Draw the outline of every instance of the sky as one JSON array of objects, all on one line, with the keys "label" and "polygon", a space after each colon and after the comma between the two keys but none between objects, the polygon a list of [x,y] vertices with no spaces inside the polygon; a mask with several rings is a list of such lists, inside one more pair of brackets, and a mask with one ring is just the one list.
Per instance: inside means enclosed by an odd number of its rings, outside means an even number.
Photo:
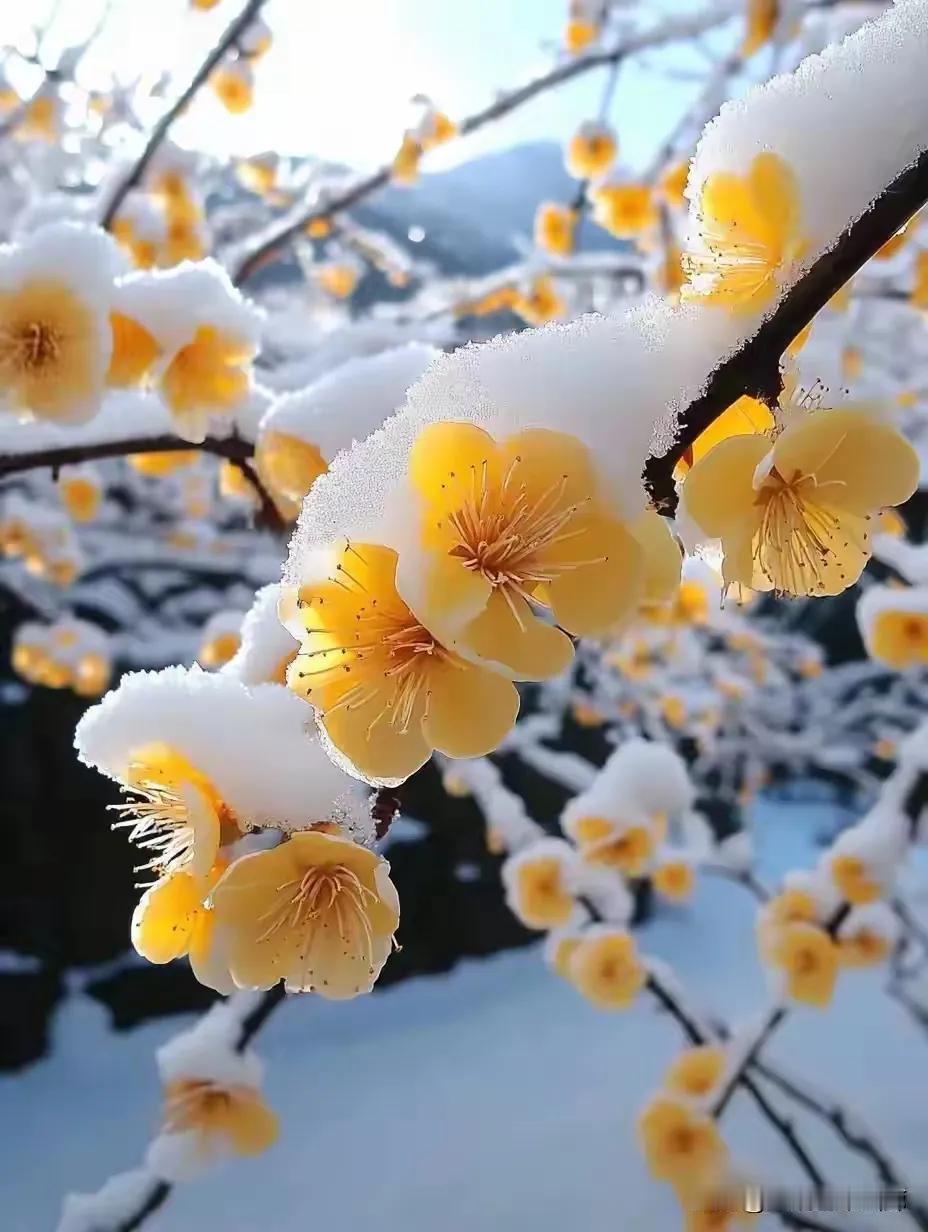
[{"label": "sky", "polygon": [[[256,69],[255,106],[244,116],[230,116],[206,90],[175,130],[176,138],[224,157],[273,149],[289,154],[322,156],[367,169],[392,157],[404,128],[413,120],[412,95],[424,92],[455,119],[482,107],[499,91],[510,88],[552,65],[564,23],[568,0],[268,0],[264,14],[276,37],[271,51]],[[242,0],[223,0],[208,14],[190,9],[189,0],[111,0],[109,18],[83,68],[84,85],[102,86],[113,71],[124,81],[142,75],[151,82],[167,67],[175,76],[169,93],[182,87],[230,20],[240,11]],[[657,144],[692,97],[705,62],[693,48],[655,55],[642,66],[628,65],[620,75],[609,116],[619,133],[624,164],[643,169]],[[607,72],[603,68],[540,96],[505,119],[436,153],[428,164],[433,169],[522,142],[540,140],[566,141],[580,122],[597,114]],[[46,58],[53,63],[59,49],[82,38],[96,24],[107,0],[35,0],[0,5],[0,46],[29,46],[29,26],[55,14],[45,45]],[[693,8],[699,0],[647,0],[648,13]]]}]

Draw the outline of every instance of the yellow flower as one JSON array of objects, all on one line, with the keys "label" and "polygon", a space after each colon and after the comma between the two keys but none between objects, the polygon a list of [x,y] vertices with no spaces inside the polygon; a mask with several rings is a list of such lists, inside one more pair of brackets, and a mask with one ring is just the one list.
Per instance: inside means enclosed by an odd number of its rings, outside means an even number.
[{"label": "yellow flower", "polygon": [[[211,1159],[223,1150],[230,1150],[235,1154],[246,1156],[258,1155],[269,1148],[279,1137],[279,1121],[255,1088],[245,1085],[226,1085],[210,1080],[183,1078],[165,1084],[164,1132],[171,1134],[192,1133],[197,1136],[197,1154],[206,1159]],[[192,0],[197,7],[209,7],[201,0]]]},{"label": "yellow flower", "polygon": [[156,361],[161,353],[161,348],[151,333],[137,321],[120,313],[111,313],[110,322],[112,333],[112,354],[106,379],[108,385],[115,387],[132,387],[141,385],[146,382]]},{"label": "yellow flower", "polygon": [[535,241],[539,248],[553,255],[566,256],[572,252],[574,247],[574,233],[578,218],[576,211],[569,207],[549,202],[540,204],[535,215],[534,231]]},{"label": "yellow flower", "polygon": [[153,242],[140,237],[130,219],[116,219],[112,225],[111,232],[112,236],[138,269],[149,269],[155,265],[157,260],[157,245]]},{"label": "yellow flower", "polygon": [[765,435],[735,436],[722,441],[694,466],[683,484],[682,505],[707,536],[721,538],[724,553],[723,576],[726,584],[739,583],[757,590],[774,590],[793,595],[839,594],[858,579],[870,555],[868,528],[870,516],[883,506],[904,502],[917,487],[919,468],[917,454],[896,429],[857,408],[815,411],[787,427],[772,444]]},{"label": "yellow flower", "polygon": [[215,7],[221,0],[189,0],[192,8],[202,11],[207,11]]},{"label": "yellow flower", "polygon": [[407,580],[416,589],[415,611],[448,645],[518,678],[538,679],[557,674],[572,659],[572,643],[565,632],[537,618],[535,608],[549,607],[559,625],[580,636],[603,633],[634,611],[644,588],[644,554],[638,541],[600,499],[589,451],[576,437],[544,429],[527,429],[498,442],[474,424],[443,422],[430,425],[419,434],[411,453],[409,478],[418,503],[418,534],[421,551]]},{"label": "yellow flower", "polygon": [[170,220],[167,227],[165,240],[159,254],[159,264],[164,268],[171,268],[185,261],[201,261],[207,256],[207,249],[202,232],[198,225],[184,220]]},{"label": "yellow flower", "polygon": [[882,894],[880,883],[872,878],[865,862],[857,856],[842,854],[836,854],[829,860],[829,870],[833,881],[844,899],[851,904],[860,905],[876,901]]},{"label": "yellow flower", "polygon": [[112,664],[105,656],[95,653],[87,653],[80,657],[74,671],[73,687],[76,694],[83,697],[99,697],[107,690],[112,674]]},{"label": "yellow flower", "polygon": [[870,927],[864,925],[849,932],[842,931],[837,943],[838,959],[841,966],[851,968],[864,968],[878,964],[886,960],[892,948],[889,938]]},{"label": "yellow flower", "polygon": [[97,315],[71,288],[49,276],[26,281],[15,290],[0,290],[0,393],[15,410],[30,411],[38,418],[66,421],[84,413],[88,403],[92,404],[97,388],[96,355],[99,345]]},{"label": "yellow flower", "polygon": [[826,1008],[830,1003],[838,970],[838,949],[831,937],[822,929],[808,923],[790,923],[779,930],[770,952],[770,961],[784,974],[787,994],[796,1001],[818,1008]]},{"label": "yellow flower", "polygon": [[709,1116],[696,1111],[680,1101],[661,1095],[650,1102],[639,1117],[637,1125],[639,1140],[649,1168],[655,1179],[668,1182],[683,1191],[710,1188],[718,1178],[726,1162],[727,1150],[714,1122]]},{"label": "yellow flower", "polygon": [[456,123],[446,114],[432,107],[428,114],[420,135],[421,144],[426,151],[446,143],[456,137],[459,131]]},{"label": "yellow flower", "polygon": [[780,10],[779,0],[748,0],[747,29],[740,53],[746,58],[754,54],[770,40],[779,20]]},{"label": "yellow flower", "polygon": [[684,297],[726,306],[733,311],[753,311],[769,304],[801,259],[807,246],[801,235],[799,188],[791,168],[777,155],[768,151],[756,156],[746,177],[732,172],[711,173],[701,188],[698,212],[698,246],[685,254],[684,263],[690,281],[683,291]]},{"label": "yellow flower", "polygon": [[543,840],[508,860],[502,871],[508,906],[526,927],[539,930],[558,928],[567,924],[574,912],[575,902],[568,885],[568,874],[572,852],[568,845],[556,839]]},{"label": "yellow flower", "polygon": [[661,895],[674,901],[681,901],[689,898],[693,890],[695,879],[691,865],[684,861],[675,860],[662,863],[653,870],[651,877],[654,888]]},{"label": "yellow flower", "polygon": [[113,807],[122,819],[114,825],[130,828],[129,838],[151,857],[141,868],[156,870],[161,876],[184,870],[197,878],[206,878],[216,863],[220,848],[241,836],[238,824],[230,809],[219,797],[213,785],[181,753],[163,744],[154,744],[130,752],[125,769],[123,791],[132,799]]},{"label": "yellow flower", "polygon": [[418,178],[419,172],[419,165],[423,150],[420,144],[412,134],[405,133],[399,149],[394,157],[391,169],[391,178],[394,183],[406,186],[414,184]]},{"label": "yellow flower", "polygon": [[30,102],[15,128],[16,137],[23,140],[38,140],[53,144],[58,140],[61,107],[58,99],[54,94],[40,92]]},{"label": "yellow flower", "polygon": [[599,27],[591,22],[575,19],[569,21],[565,29],[564,42],[565,49],[572,55],[577,55],[588,47],[599,36]]},{"label": "yellow flower", "polygon": [[900,670],[928,663],[928,612],[882,609],[875,617],[869,639],[869,649],[872,657],[894,669]]},{"label": "yellow flower", "polygon": [[333,223],[330,217],[320,217],[309,220],[304,229],[305,234],[310,238],[315,239],[320,239],[325,238],[332,234],[333,228]]},{"label": "yellow flower", "polygon": [[550,276],[544,275],[534,279],[528,291],[524,293],[517,293],[511,304],[512,310],[530,325],[537,326],[564,316],[566,311],[566,306],[556,290],[554,282]]},{"label": "yellow flower", "polygon": [[240,637],[234,633],[224,633],[216,636],[203,644],[197,654],[197,660],[202,666],[212,669],[219,668],[233,658],[240,646]]},{"label": "yellow flower", "polygon": [[659,186],[661,194],[668,205],[681,209],[685,204],[685,190],[688,178],[690,162],[685,159],[668,169],[661,178]]},{"label": "yellow flower", "polygon": [[299,513],[303,499],[319,476],[326,472],[327,464],[317,447],[291,434],[275,430],[259,433],[255,451],[255,464],[259,476],[285,517],[292,519]]},{"label": "yellow flower", "polygon": [[616,158],[618,147],[615,137],[611,130],[602,124],[582,125],[580,129],[572,138],[567,148],[566,161],[567,168],[571,175],[578,179],[592,179],[600,177],[606,173]]},{"label": "yellow flower", "polygon": [[583,701],[575,701],[570,708],[571,717],[578,726],[589,728],[601,727],[605,722],[605,718],[599,709]]},{"label": "yellow flower", "polygon": [[864,365],[864,356],[858,348],[847,346],[842,353],[842,376],[849,381],[854,381],[861,375]]},{"label": "yellow flower", "polygon": [[736,1228],[741,1228],[754,1221],[754,1216],[744,1211],[744,1197],[738,1198],[733,1191],[733,1187],[729,1187],[723,1192],[712,1191],[694,1201],[688,1197],[685,1203],[685,1232],[732,1232]]},{"label": "yellow flower", "polygon": [[659,709],[662,717],[669,727],[679,730],[686,724],[687,712],[685,704],[679,696],[673,695],[665,695],[660,700]]},{"label": "yellow flower", "polygon": [[293,610],[286,611],[285,624],[301,642],[301,649],[288,672],[289,687],[315,705],[329,739],[360,773],[371,778],[401,780],[422,765],[436,748],[454,757],[481,756],[496,747],[515,722],[519,704],[518,693],[508,679],[467,662],[444,647],[401,600],[395,586],[396,552],[374,544],[345,545],[328,580],[302,586]]},{"label": "yellow flower", "polygon": [[355,289],[359,280],[358,270],[352,266],[334,262],[318,266],[314,271],[314,277],[319,286],[327,293],[335,298],[342,299],[350,297]]},{"label": "yellow flower", "polygon": [[569,976],[574,986],[597,1008],[605,1010],[624,1010],[632,1004],[645,982],[646,975],[637,955],[634,941],[627,932],[601,927],[582,937],[568,960]]},{"label": "yellow flower", "polygon": [[668,1070],[663,1083],[668,1092],[693,1098],[702,1099],[718,1088],[726,1069],[726,1055],[722,1048],[710,1046],[702,1046],[688,1049],[679,1055]]},{"label": "yellow flower", "polygon": [[233,863],[212,891],[221,946],[237,986],[268,989],[282,979],[289,991],[315,991],[324,998],[343,999],[370,991],[392,948],[399,917],[399,903],[386,861],[371,851],[341,837],[316,830],[297,833],[274,849],[245,855]]},{"label": "yellow flower", "polygon": [[192,441],[204,440],[208,415],[229,412],[245,397],[250,387],[249,367],[254,354],[254,345],[208,325],[202,325],[197,328],[193,339],[176,353],[160,381],[160,389],[182,435]]},{"label": "yellow flower", "polygon": [[646,185],[601,185],[593,189],[590,194],[595,222],[618,238],[627,239],[638,239],[657,224],[659,215],[651,189]]},{"label": "yellow flower", "polygon": [[693,466],[721,441],[733,436],[753,435],[772,431],[775,425],[773,414],[765,404],[745,394],[724,411],[686,448],[674,467],[673,477],[679,482]]},{"label": "yellow flower", "polygon": [[638,877],[644,872],[654,853],[654,838],[650,829],[645,826],[630,826],[619,834],[600,843],[590,843],[583,848],[583,856],[589,863],[605,865],[616,869],[629,877]]},{"label": "yellow flower", "polygon": [[178,470],[195,464],[199,459],[199,453],[195,450],[179,450],[166,452],[155,452],[130,455],[126,458],[130,466],[139,473],[148,477],[159,478],[169,475]]},{"label": "yellow flower", "polygon": [[472,794],[469,784],[464,777],[454,771],[448,770],[442,776],[442,788],[448,796],[455,799],[468,799]]},{"label": "yellow flower", "polygon": [[102,500],[102,490],[99,480],[95,474],[78,468],[66,468],[60,474],[58,480],[58,490],[63,506],[74,521],[82,523],[90,522],[97,516]]},{"label": "yellow flower", "polygon": [[214,70],[209,79],[210,86],[217,98],[230,114],[243,114],[253,106],[253,76],[246,61],[237,60]]},{"label": "yellow flower", "polygon": [[131,933],[133,946],[142,957],[154,964],[165,964],[185,955],[189,956],[191,970],[201,984],[227,994],[235,989],[216,943],[216,915],[208,902],[211,893],[227,866],[225,860],[218,860],[205,877],[181,870],[170,873],[146,890],[133,913]]}]

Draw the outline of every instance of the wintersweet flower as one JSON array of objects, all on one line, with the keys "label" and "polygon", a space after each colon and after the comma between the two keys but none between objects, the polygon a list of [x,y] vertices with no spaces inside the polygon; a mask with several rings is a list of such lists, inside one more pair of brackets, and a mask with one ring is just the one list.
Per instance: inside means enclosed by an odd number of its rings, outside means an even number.
[{"label": "wintersweet flower", "polygon": [[217,914],[217,938],[228,961],[231,976],[239,987],[269,988],[282,979],[290,992],[313,991],[326,998],[343,999],[370,992],[392,948],[399,919],[399,903],[386,861],[365,847],[333,834],[313,830],[297,833],[275,848],[243,856],[232,864],[213,890],[213,908]]},{"label": "wintersweet flower", "polygon": [[577,212],[570,207],[550,202],[541,203],[536,212],[534,226],[534,235],[537,246],[552,255],[563,256],[570,255],[574,248],[574,234],[578,219]]},{"label": "wintersweet flower", "polygon": [[247,1085],[184,1077],[165,1084],[165,1096],[163,1133],[169,1135],[194,1135],[195,1151],[202,1162],[209,1162],[227,1152],[244,1156],[255,1156],[268,1149],[279,1137],[279,1124],[276,1116],[263,1100],[259,1090]]},{"label": "wintersweet flower", "polygon": [[779,930],[770,950],[770,961],[783,974],[786,994],[797,1002],[818,1008],[825,1008],[830,1004],[839,967],[839,956],[836,944],[825,930],[810,923],[790,923]]},{"label": "wintersweet flower", "polygon": [[161,348],[155,338],[141,323],[121,313],[114,312],[109,316],[112,335],[112,353],[106,379],[108,386],[124,388],[141,386],[149,380],[154,366],[161,354]]},{"label": "wintersweet flower", "polygon": [[599,36],[600,30],[599,24],[583,13],[572,10],[564,34],[564,48],[572,55],[579,54],[589,47]]},{"label": "wintersweet flower", "polygon": [[740,53],[745,57],[751,57],[770,40],[778,23],[780,15],[780,0],[748,0],[747,27]]},{"label": "wintersweet flower", "polygon": [[422,765],[436,748],[454,757],[480,756],[494,749],[513,725],[519,707],[518,692],[507,678],[460,658],[425,627],[398,595],[395,582],[397,553],[380,545],[346,543],[337,555],[331,576],[285,597],[281,610],[285,625],[302,646],[288,673],[288,686],[314,705],[329,740],[363,777],[398,782]]},{"label": "wintersweet flower", "polygon": [[99,473],[89,464],[64,468],[60,473],[58,479],[58,490],[62,504],[69,515],[75,522],[84,523],[92,521],[98,514],[102,501],[103,491]]},{"label": "wintersweet flower", "polygon": [[837,941],[838,961],[842,967],[858,969],[878,965],[887,959],[892,949],[891,941],[885,935],[870,927],[863,925],[847,932],[843,930]]},{"label": "wintersweet flower", "polygon": [[217,918],[208,901],[215,884],[226,869],[226,861],[220,858],[205,876],[182,870],[170,873],[145,891],[133,914],[131,929],[132,944],[140,955],[154,964],[164,964],[187,954],[194,977],[203,985],[223,994],[231,993],[235,987],[216,941],[215,923]]},{"label": "wintersweet flower", "polygon": [[391,179],[394,183],[404,186],[410,186],[417,181],[419,174],[419,166],[423,151],[423,147],[413,134],[408,132],[404,134],[399,148],[393,160],[391,168]]},{"label": "wintersweet flower", "polygon": [[665,860],[652,870],[651,879],[655,891],[664,897],[673,901],[685,901],[691,897],[695,882],[695,875],[692,867],[688,862],[681,860]]},{"label": "wintersweet flower", "polygon": [[156,870],[161,876],[184,870],[199,878],[206,878],[216,863],[220,848],[240,837],[240,830],[233,813],[219,797],[212,783],[180,753],[164,744],[152,744],[129,753],[122,791],[131,799],[113,808],[121,815],[117,827],[130,827],[129,839],[151,857],[139,868]]},{"label": "wintersweet flower", "polygon": [[229,413],[246,395],[250,387],[250,365],[256,350],[251,341],[236,337],[212,325],[199,325],[192,340],[175,354],[161,379],[160,388],[167,404],[178,424],[178,430],[188,441],[204,440],[209,414]]},{"label": "wintersweet flower", "polygon": [[575,900],[572,888],[574,857],[570,845],[560,839],[543,839],[508,858],[503,866],[502,875],[508,906],[526,927],[539,930],[559,928],[569,923],[575,912]]},{"label": "wintersweet flower", "polygon": [[708,1190],[716,1183],[726,1163],[727,1149],[712,1118],[695,1110],[679,1100],[660,1095],[650,1102],[639,1117],[637,1125],[639,1140],[649,1168],[655,1179],[668,1182],[681,1191]]},{"label": "wintersweet flower", "polygon": [[272,429],[260,432],[255,449],[255,464],[259,476],[272,496],[282,515],[292,520],[298,515],[303,499],[319,476],[327,472],[327,464],[320,451],[315,445],[290,433]]},{"label": "wintersweet flower", "polygon": [[664,1082],[665,1089],[671,1093],[697,1099],[703,1099],[717,1089],[725,1073],[727,1065],[726,1054],[722,1048],[707,1045],[688,1049],[678,1056],[667,1071]]},{"label": "wintersweet flower", "polygon": [[765,435],[734,436],[720,442],[693,467],[683,484],[682,507],[708,537],[721,539],[724,553],[723,574],[724,582],[800,596],[838,594],[857,581],[870,556],[868,524],[880,507],[903,503],[917,487],[920,463],[914,449],[895,428],[860,406],[802,414],[772,441]]},{"label": "wintersweet flower", "polygon": [[624,1010],[632,1004],[646,981],[646,974],[638,956],[633,938],[626,931],[605,927],[596,927],[585,932],[569,959],[568,965],[571,982],[596,1008],[607,1010]]},{"label": "wintersweet flower", "polygon": [[674,467],[674,478],[679,481],[685,478],[688,471],[720,442],[734,436],[746,436],[772,432],[776,425],[772,411],[763,402],[746,395],[738,399],[717,417],[683,452]]},{"label": "wintersweet flower", "polygon": [[655,836],[647,825],[629,825],[620,828],[610,823],[608,835],[598,841],[589,837],[596,830],[591,823],[603,819],[582,819],[577,831],[584,836],[580,839],[583,856],[587,862],[613,868],[630,878],[643,875],[655,851]]},{"label": "wintersweet flower", "polygon": [[659,184],[659,190],[667,204],[675,208],[682,208],[685,204],[685,190],[689,173],[690,160],[684,159],[679,163],[672,166],[662,175]]},{"label": "wintersweet flower", "polygon": [[569,142],[566,153],[566,166],[570,174],[577,179],[594,179],[606,174],[617,156],[618,145],[614,132],[607,125],[597,122],[589,122],[582,125]]},{"label": "wintersweet flower", "polygon": [[928,610],[918,610],[901,603],[897,609],[886,603],[875,613],[871,625],[866,630],[867,648],[872,657],[895,670],[903,670],[928,663]]},{"label": "wintersweet flower", "polygon": [[566,305],[556,289],[553,279],[546,274],[533,279],[527,291],[518,292],[508,306],[529,325],[537,326],[563,317],[566,312]]},{"label": "wintersweet flower", "polygon": [[746,177],[725,170],[711,174],[701,188],[694,241],[683,258],[689,281],[682,296],[725,307],[734,312],[749,312],[769,305],[800,262],[808,246],[802,234],[799,188],[791,168],[776,153],[766,152],[756,156]]},{"label": "wintersweet flower", "polygon": [[50,145],[57,143],[60,133],[62,114],[62,104],[58,95],[41,89],[29,103],[24,113],[17,122],[13,132],[16,138],[23,141],[32,140],[42,141]]},{"label": "wintersweet flower", "polygon": [[658,224],[659,215],[652,191],[647,185],[625,184],[601,184],[591,190],[590,197],[593,207],[594,221],[617,238],[626,239],[639,239]]},{"label": "wintersweet flower", "polygon": [[112,347],[109,304],[118,255],[115,246],[105,234],[69,224],[59,224],[34,231],[22,246],[12,246],[0,252],[0,399],[12,411],[61,422],[84,422],[99,408]]},{"label": "wintersweet flower", "polygon": [[360,279],[360,271],[355,265],[342,261],[333,261],[320,264],[313,267],[313,277],[322,290],[337,299],[347,299],[352,295]]},{"label": "wintersweet flower", "polygon": [[[397,582],[421,619],[450,648],[520,679],[541,679],[559,673],[572,658],[573,648],[565,629],[580,636],[604,633],[634,611],[644,589],[644,552],[631,531],[614,516],[600,494],[589,451],[577,438],[545,429],[527,429],[499,441],[474,424],[441,422],[422,429],[412,448],[408,475],[416,508],[418,551],[400,554]],[[546,622],[537,614],[549,609],[562,629]]]},{"label": "wintersweet flower", "polygon": [[828,866],[831,877],[843,899],[854,905],[861,905],[874,902],[880,898],[883,891],[879,880],[873,876],[864,859],[852,854],[844,854],[839,852],[831,856]]},{"label": "wintersweet flower", "polygon": [[209,84],[215,95],[228,112],[235,115],[242,114],[251,109],[254,99],[254,78],[252,69],[247,59],[240,58],[230,61],[214,70],[209,79]]}]

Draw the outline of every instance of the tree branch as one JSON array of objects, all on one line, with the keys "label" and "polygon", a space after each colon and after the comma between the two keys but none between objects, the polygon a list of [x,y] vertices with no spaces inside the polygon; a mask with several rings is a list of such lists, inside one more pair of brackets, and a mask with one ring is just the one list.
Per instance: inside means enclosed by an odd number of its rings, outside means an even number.
[{"label": "tree branch", "polygon": [[713,372],[703,394],[684,409],[678,419],[678,437],[670,451],[647,459],[642,477],[656,507],[663,513],[673,514],[677,501],[672,474],[677,459],[722,412],[745,393],[768,403],[775,402],[782,389],[779,361],[789,345],[843,286],[872,258],[875,254],[928,200],[928,150],[886,187],[871,208],[852,224],[829,251],[823,254],[783,297],[772,315],[763,322],[755,334]]},{"label": "tree branch", "polygon": [[230,25],[204,61],[187,87],[156,125],[141,155],[126,178],[115,191],[104,213],[101,223],[102,228],[109,230],[123,202],[130,191],[138,186],[159,148],[167,136],[173,124],[206,82],[212,73],[259,14],[267,0],[248,0],[242,12]]},{"label": "tree branch", "polygon": [[218,438],[207,437],[202,443],[194,444],[173,435],[166,434],[157,436],[133,437],[87,444],[69,445],[13,454],[0,455],[0,479],[30,470],[47,467],[54,469],[78,463],[144,453],[180,452],[198,450],[237,462],[250,459],[254,449],[251,443],[237,436]]},{"label": "tree branch", "polygon": [[[463,137],[512,112],[540,94],[598,67],[616,65],[623,59],[640,51],[672,41],[685,41],[700,35],[730,19],[735,14],[731,5],[721,4],[706,12],[688,17],[676,16],[647,31],[624,37],[617,45],[566,60],[548,72],[501,96],[484,108],[462,121],[458,127],[458,135]],[[356,181],[340,192],[328,196],[319,204],[283,219],[281,225],[269,234],[241,259],[232,276],[236,285],[244,282],[268,261],[275,252],[301,234],[306,226],[315,220],[328,219],[370,197],[390,183],[392,164],[386,164],[368,176]]]}]

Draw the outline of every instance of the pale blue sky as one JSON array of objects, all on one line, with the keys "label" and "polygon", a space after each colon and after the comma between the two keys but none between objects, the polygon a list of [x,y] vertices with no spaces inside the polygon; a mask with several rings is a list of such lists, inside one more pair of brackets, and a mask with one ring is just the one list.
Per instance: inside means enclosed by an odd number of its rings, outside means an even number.
[{"label": "pale blue sky", "polygon": [[[409,97],[424,91],[455,118],[483,106],[498,90],[510,87],[548,66],[564,25],[567,0],[269,0],[265,12],[277,38],[271,52],[257,68],[256,106],[247,116],[231,117],[209,96],[202,97],[175,135],[224,155],[270,149],[335,158],[363,167],[377,165],[392,153],[410,116]],[[106,31],[85,66],[86,84],[101,84],[112,66],[123,80],[144,72],[153,78],[167,65],[184,81],[219,33],[241,8],[241,0],[224,0],[209,14],[191,10],[187,0],[115,0]],[[695,51],[686,49],[652,56],[642,64],[623,68],[611,111],[627,165],[641,167],[694,92],[694,77],[705,63]],[[596,113],[606,70],[598,70],[536,99],[505,120],[437,154],[429,163],[434,169],[495,148],[537,139],[567,140],[578,123]],[[48,47],[50,54],[92,27],[106,0],[60,0]],[[0,15],[0,42],[7,46],[23,38],[29,24],[56,8],[54,0],[34,0],[30,3],[4,3]],[[699,0],[647,0],[655,20],[664,12],[694,8]]]}]

